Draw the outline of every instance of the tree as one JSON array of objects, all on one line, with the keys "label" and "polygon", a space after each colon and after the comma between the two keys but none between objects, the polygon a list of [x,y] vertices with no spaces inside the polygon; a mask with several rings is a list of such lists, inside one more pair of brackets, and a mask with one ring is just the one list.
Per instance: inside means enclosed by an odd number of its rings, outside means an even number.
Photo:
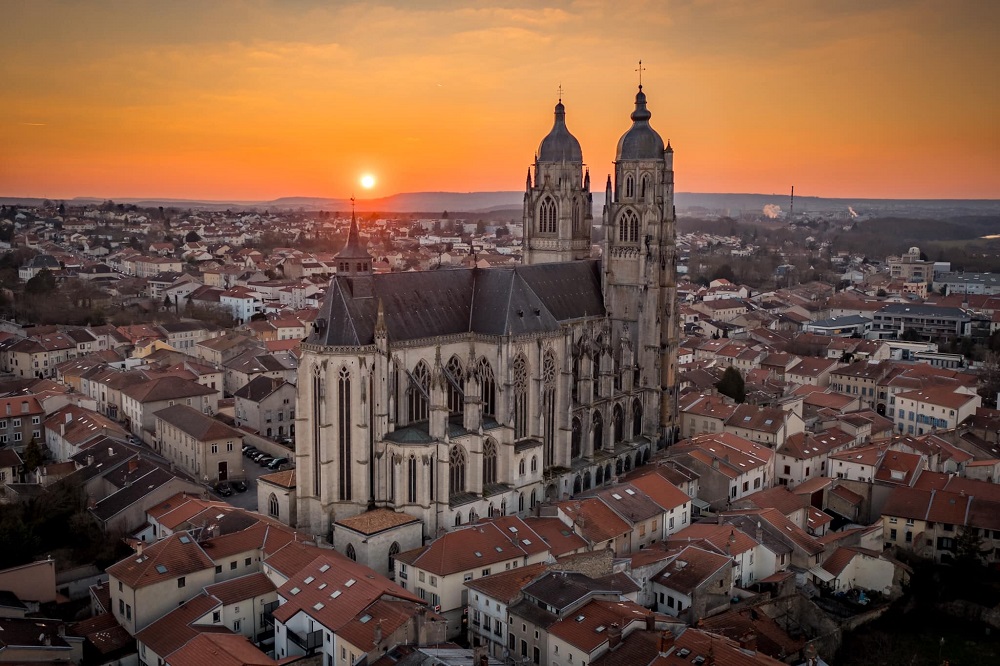
[{"label": "tree", "polygon": [[33,436],[25,448],[23,461],[26,472],[33,472],[44,463],[45,458],[44,453],[34,437]]},{"label": "tree", "polygon": [[955,556],[956,564],[965,567],[978,567],[982,565],[982,558],[992,550],[985,548],[978,529],[964,526],[958,535],[955,543],[956,547]]},{"label": "tree", "polygon": [[738,370],[730,365],[725,371],[721,379],[715,386],[720,393],[729,397],[739,403],[743,403],[746,398],[745,383],[744,379]]},{"label": "tree", "polygon": [[993,351],[988,352],[980,369],[979,378],[979,394],[983,397],[984,405],[995,405],[1000,387],[1000,354]]},{"label": "tree", "polygon": [[185,242],[191,243],[194,242],[200,242],[201,238],[196,232],[192,230],[185,236]]},{"label": "tree", "polygon": [[712,276],[711,280],[724,279],[732,282],[736,281],[735,275],[732,268],[729,264],[721,264],[715,271]]},{"label": "tree", "polygon": [[44,269],[26,282],[25,289],[25,295],[42,295],[52,293],[56,288],[56,284],[54,275],[48,269]]},{"label": "tree", "polygon": [[919,333],[914,329],[905,329],[903,333],[900,337],[901,340],[913,342],[917,342],[921,341],[921,337]]}]

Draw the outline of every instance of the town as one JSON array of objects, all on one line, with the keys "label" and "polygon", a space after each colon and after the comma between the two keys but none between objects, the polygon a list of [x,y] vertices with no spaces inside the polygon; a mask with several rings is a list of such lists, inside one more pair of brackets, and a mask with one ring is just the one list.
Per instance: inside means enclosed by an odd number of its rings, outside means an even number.
[{"label": "town", "polygon": [[[614,340],[574,340],[572,404],[601,403],[587,423],[561,422],[571,449],[563,454],[544,414],[519,425],[514,397],[514,442],[501,456],[489,433],[506,424],[501,388],[520,381],[458,356],[386,375],[408,385],[392,407],[342,371],[332,432],[372,402],[363,422],[396,424],[380,443],[353,439],[355,446],[382,446],[358,465],[347,456],[328,472],[302,434],[320,430],[314,361],[335,346],[336,307],[327,301],[332,278],[363,290],[364,276],[440,275],[459,300],[461,271],[518,270],[534,250],[518,211],[426,215],[293,210],[224,211],[48,201],[0,208],[0,373],[0,451],[2,650],[26,662],[108,664],[185,664],[210,651],[219,663],[466,664],[609,666],[623,663],[830,663],[853,631],[888,614],[920,577],[956,564],[972,576],[1000,561],[1000,362],[1000,281],[994,274],[960,272],[914,248],[878,258],[839,248],[820,229],[851,223],[808,215],[776,221],[767,212],[741,220],[695,210],[677,219],[676,415],[669,429],[652,436],[640,389],[638,352]],[[408,452],[433,440],[443,448],[441,482],[416,470],[429,462]],[[398,336],[392,313],[380,294],[374,340]],[[602,256],[601,241],[602,225],[596,223],[585,255]],[[538,318],[547,301],[517,295]],[[398,471],[376,472],[387,458]]]}]

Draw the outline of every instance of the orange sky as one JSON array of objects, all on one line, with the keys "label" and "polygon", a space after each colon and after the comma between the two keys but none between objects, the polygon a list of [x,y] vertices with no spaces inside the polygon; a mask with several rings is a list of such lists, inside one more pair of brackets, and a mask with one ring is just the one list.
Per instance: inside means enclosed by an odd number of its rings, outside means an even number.
[{"label": "orange sky", "polygon": [[533,2],[237,0],[83,2],[0,0],[4,26],[0,56],[0,196],[73,197],[161,197],[256,200],[285,196],[349,196],[366,171],[378,177],[370,196],[416,191],[518,190],[539,141],[551,125],[557,87],[562,83],[569,127],[580,140],[598,190],[611,169],[617,138],[628,128],[636,84],[636,62],[641,56],[653,127],[674,145],[677,191],[784,193],[839,197],[1000,198],[1000,2],[829,0],[717,2],[686,0]]}]

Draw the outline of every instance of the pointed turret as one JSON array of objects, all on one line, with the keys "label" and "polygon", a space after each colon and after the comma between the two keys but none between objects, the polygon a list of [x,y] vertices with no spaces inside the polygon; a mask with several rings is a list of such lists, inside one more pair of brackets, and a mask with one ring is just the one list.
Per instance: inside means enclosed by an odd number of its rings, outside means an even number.
[{"label": "pointed turret", "polygon": [[372,274],[372,258],[367,248],[367,243],[360,238],[359,228],[356,216],[352,210],[352,218],[347,242],[336,257],[338,269],[338,275],[356,276]]},{"label": "pointed turret", "polygon": [[633,122],[632,126],[621,138],[618,145],[616,160],[646,160],[653,159],[658,160],[663,158],[664,144],[661,137],[649,124],[651,114],[646,105],[646,96],[640,84],[635,100],[635,108],[630,117]]}]

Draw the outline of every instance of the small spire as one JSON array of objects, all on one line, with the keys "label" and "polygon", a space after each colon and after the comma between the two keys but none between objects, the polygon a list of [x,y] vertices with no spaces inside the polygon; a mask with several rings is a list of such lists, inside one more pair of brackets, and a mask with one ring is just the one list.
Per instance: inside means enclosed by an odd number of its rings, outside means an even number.
[{"label": "small spire", "polygon": [[640,92],[642,89],[642,73],[645,69],[642,64],[641,58],[638,62],[638,68],[634,71],[637,71],[639,76],[639,85],[638,87]]},{"label": "small spire", "polygon": [[560,83],[558,87],[558,100],[560,104],[562,102],[563,88],[560,81]]},{"label": "small spire", "polygon": [[590,186],[590,176],[589,169],[588,167],[585,171],[584,188],[585,190],[589,190]]},{"label": "small spire", "polygon": [[532,186],[531,177],[531,170],[529,166],[527,170],[526,185],[526,190],[530,190]]},{"label": "small spire", "polygon": [[387,333],[387,327],[385,321],[385,316],[383,303],[381,298],[378,299],[377,314],[377,320],[375,326],[375,335],[378,337],[384,337]]}]

